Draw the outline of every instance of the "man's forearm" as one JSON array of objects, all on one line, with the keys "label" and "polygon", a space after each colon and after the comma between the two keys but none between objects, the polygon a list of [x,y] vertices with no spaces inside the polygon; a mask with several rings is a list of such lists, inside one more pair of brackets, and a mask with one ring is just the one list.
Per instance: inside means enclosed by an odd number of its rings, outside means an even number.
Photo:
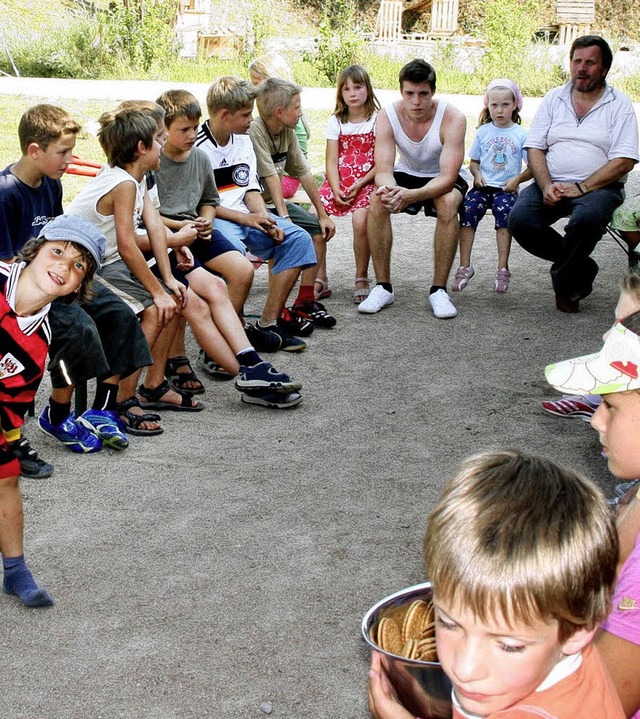
[{"label": "man's forearm", "polygon": [[599,189],[617,181],[633,169],[635,162],[628,158],[615,158],[589,176],[582,184],[585,190],[589,191]]},{"label": "man's forearm", "polygon": [[528,165],[535,180],[538,187],[542,190],[552,182],[546,159],[546,153],[540,149],[530,148],[528,151]]}]

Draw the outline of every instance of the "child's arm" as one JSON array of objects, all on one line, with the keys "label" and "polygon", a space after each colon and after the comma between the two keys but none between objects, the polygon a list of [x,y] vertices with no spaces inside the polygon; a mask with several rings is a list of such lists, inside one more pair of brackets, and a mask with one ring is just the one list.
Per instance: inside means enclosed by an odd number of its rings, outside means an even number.
[{"label": "child's arm", "polygon": [[[135,188],[131,182],[122,182],[103,198],[111,208],[111,212],[105,212],[106,207],[98,209],[103,214],[113,214],[114,218],[119,254],[129,269],[151,295],[160,315],[160,320],[164,326],[168,324],[176,310],[176,305],[150,270],[136,242],[133,218],[135,199]],[[162,232],[166,233],[163,225]]]},{"label": "child's arm", "polygon": [[475,188],[482,188],[486,186],[485,180],[480,170],[480,161],[471,159],[469,166],[469,171],[473,178]]},{"label": "child's arm", "polygon": [[[323,238],[327,241],[331,239],[335,234],[336,229],[335,225],[326,212],[322,204],[316,183],[310,171],[304,175],[298,178],[312,203],[316,211],[322,232]],[[278,193],[282,194],[281,185]]]},{"label": "child's arm", "polygon": [[351,186],[345,194],[345,198],[349,200],[351,204],[356,197],[359,191],[368,184],[373,182],[375,178],[375,165],[370,171]]},{"label": "child's arm", "polygon": [[248,213],[238,211],[219,206],[216,211],[216,216],[222,219],[240,224],[260,230],[270,235],[274,235],[274,229],[276,229],[276,221],[268,212],[259,191],[248,191],[244,197],[244,202],[249,211]]},{"label": "child's arm", "polygon": [[[187,294],[185,286],[173,277],[167,252],[167,236],[166,229],[158,210],[153,204],[147,193],[145,193],[142,216],[150,243],[160,274],[165,285],[174,295],[177,301],[184,307],[187,301]],[[195,233],[195,228],[191,228],[191,233]]]},{"label": "child's arm", "polygon": [[510,179],[506,184],[504,188],[505,192],[516,192],[520,184],[529,180],[533,178],[533,175],[531,171],[528,166],[523,172],[516,176]]},{"label": "child's arm", "polygon": [[[347,200],[347,193],[342,193],[340,186],[340,182],[338,169],[339,143],[337,140],[328,139],[326,149],[325,173],[327,181],[332,191],[336,205],[340,207],[348,207],[353,203]],[[374,169],[370,174],[375,175]]]},{"label": "child's arm", "polygon": [[374,719],[417,719],[401,705],[382,665],[379,652],[373,650],[369,675],[368,701],[370,713]]}]

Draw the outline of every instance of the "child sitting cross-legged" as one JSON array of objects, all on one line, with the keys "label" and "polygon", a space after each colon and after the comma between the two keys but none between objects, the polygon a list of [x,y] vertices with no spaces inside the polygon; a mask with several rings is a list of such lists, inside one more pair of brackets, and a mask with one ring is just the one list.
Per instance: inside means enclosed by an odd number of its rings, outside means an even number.
[{"label": "child sitting cross-legged", "polygon": [[51,333],[47,316],[52,302],[57,298],[76,293],[81,301],[90,295],[90,283],[104,254],[105,238],[87,220],[61,215],[44,226],[37,239],[29,240],[19,252],[16,261],[10,264],[0,262],[0,332],[2,337],[0,367],[0,551],[2,555],[4,575],[3,588],[5,593],[17,596],[25,606],[38,607],[53,605],[53,601],[48,592],[38,586],[25,562],[23,550],[23,507],[19,485],[20,463],[10,447],[12,434],[18,433],[28,409],[32,403],[43,375]]},{"label": "child sitting cross-legged", "polygon": [[[623,710],[609,674],[592,639],[609,610],[618,552],[618,540],[614,522],[603,494],[590,482],[548,459],[515,450],[482,453],[467,460],[445,488],[429,519],[424,541],[425,564],[433,587],[438,659],[452,684],[453,719],[473,717],[572,719],[579,717],[623,719]],[[400,703],[386,673],[381,655],[374,651],[369,686],[370,709],[375,719],[414,719]]]}]

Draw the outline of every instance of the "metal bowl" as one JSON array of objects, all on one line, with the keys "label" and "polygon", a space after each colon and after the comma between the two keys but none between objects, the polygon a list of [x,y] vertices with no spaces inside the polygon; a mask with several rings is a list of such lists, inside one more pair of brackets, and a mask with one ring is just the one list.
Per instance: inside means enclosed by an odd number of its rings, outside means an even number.
[{"label": "metal bowl", "polygon": [[431,582],[424,582],[399,591],[379,601],[365,615],[361,623],[362,635],[371,648],[381,654],[382,663],[402,705],[412,714],[423,719],[448,719],[452,716],[451,699],[451,685],[439,662],[428,662],[406,658],[383,650],[371,638],[371,630],[381,618],[393,608],[413,601],[417,599],[430,600],[432,595]]}]

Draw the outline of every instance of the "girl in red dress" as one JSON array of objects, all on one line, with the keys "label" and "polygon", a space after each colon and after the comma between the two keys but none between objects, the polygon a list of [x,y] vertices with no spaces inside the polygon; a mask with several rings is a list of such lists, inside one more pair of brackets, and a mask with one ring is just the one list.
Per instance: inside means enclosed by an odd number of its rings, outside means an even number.
[{"label": "girl in red dress", "polygon": [[[335,111],[328,122],[325,134],[327,139],[326,162],[326,179],[319,190],[323,206],[329,215],[343,216],[351,212],[353,227],[353,243],[356,271],[354,302],[359,305],[369,294],[368,270],[370,257],[367,229],[367,214],[371,196],[375,189],[374,174],[375,121],[380,105],[374,93],[367,71],[361,65],[351,65],[341,72],[337,85],[337,95]],[[318,267],[319,280],[327,284],[326,269]]]}]

